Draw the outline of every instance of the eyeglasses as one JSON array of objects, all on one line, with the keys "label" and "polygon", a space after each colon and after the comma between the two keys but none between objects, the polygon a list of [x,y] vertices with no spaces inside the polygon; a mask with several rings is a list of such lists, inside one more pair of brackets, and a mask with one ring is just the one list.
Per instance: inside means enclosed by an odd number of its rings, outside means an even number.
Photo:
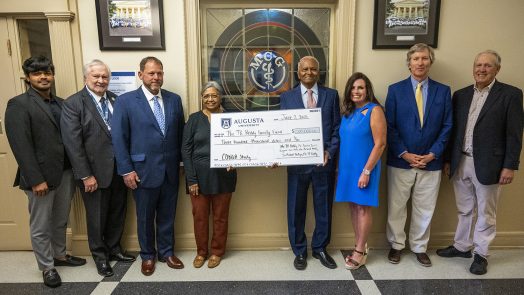
[{"label": "eyeglasses", "polygon": [[205,94],[207,95],[203,95],[202,98],[205,99],[211,99],[209,98],[215,99],[219,97],[219,95],[217,94]]}]

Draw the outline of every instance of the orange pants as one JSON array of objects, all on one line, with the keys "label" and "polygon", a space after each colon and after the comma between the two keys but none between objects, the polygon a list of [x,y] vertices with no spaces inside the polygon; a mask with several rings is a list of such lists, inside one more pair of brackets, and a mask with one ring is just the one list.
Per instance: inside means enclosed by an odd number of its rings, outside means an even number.
[{"label": "orange pants", "polygon": [[210,209],[212,209],[213,215],[213,233],[211,243],[211,255],[215,255],[220,257],[224,255],[226,246],[228,231],[228,220],[230,201],[233,193],[221,193],[223,194],[205,195],[201,194],[197,196],[191,196],[193,218],[194,220],[194,231],[197,248],[197,254],[208,258],[209,251],[208,247],[209,235],[209,223]]}]

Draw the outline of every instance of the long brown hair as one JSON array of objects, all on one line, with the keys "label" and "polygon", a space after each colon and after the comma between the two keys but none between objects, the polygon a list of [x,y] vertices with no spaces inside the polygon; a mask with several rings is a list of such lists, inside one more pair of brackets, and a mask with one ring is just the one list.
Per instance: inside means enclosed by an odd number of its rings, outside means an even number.
[{"label": "long brown hair", "polygon": [[342,110],[342,114],[347,117],[356,109],[356,105],[351,98],[351,92],[353,85],[355,81],[361,79],[365,82],[366,94],[366,100],[374,103],[380,106],[380,102],[375,97],[372,84],[368,77],[364,74],[360,72],[355,72],[349,78],[347,82],[345,87],[343,105]]}]

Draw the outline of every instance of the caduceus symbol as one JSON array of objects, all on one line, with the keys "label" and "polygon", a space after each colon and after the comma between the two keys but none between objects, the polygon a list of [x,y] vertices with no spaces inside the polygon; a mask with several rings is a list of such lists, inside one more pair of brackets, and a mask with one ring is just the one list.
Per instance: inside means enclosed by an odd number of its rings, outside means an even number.
[{"label": "caduceus symbol", "polygon": [[267,72],[264,75],[265,81],[266,79],[265,84],[269,87],[267,88],[272,87],[273,75],[274,71],[272,68],[272,63],[270,62],[266,63],[265,62],[262,66],[262,69]]}]

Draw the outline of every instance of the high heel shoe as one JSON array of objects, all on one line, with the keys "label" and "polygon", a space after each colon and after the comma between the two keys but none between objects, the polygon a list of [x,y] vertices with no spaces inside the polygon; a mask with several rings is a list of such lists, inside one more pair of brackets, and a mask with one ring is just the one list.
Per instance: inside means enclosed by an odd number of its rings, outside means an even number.
[{"label": "high heel shoe", "polygon": [[367,252],[362,252],[355,249],[354,248],[353,253],[357,253],[361,255],[362,257],[360,261],[360,262],[353,259],[353,255],[349,256],[346,257],[345,262],[345,268],[349,270],[355,270],[359,268],[364,265],[365,265],[367,258]]}]

